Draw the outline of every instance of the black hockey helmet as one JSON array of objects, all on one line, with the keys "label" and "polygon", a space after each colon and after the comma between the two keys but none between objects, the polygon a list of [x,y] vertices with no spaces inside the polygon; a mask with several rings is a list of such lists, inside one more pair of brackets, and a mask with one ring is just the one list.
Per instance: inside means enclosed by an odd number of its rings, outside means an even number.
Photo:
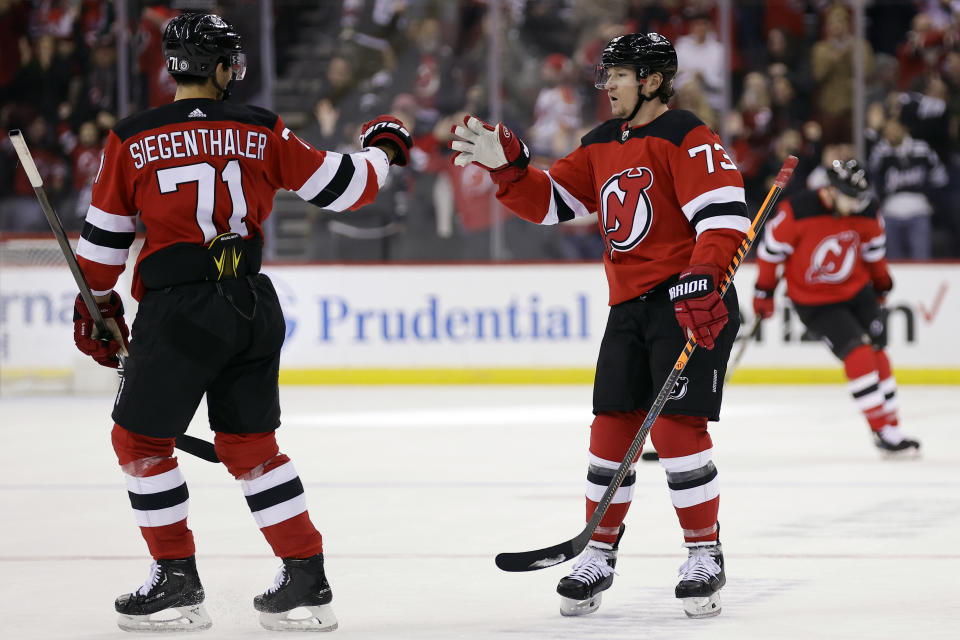
[{"label": "black hockey helmet", "polygon": [[242,47],[242,38],[234,27],[215,14],[193,13],[185,13],[172,18],[165,29],[162,44],[162,52],[168,72],[175,76],[215,77],[215,71],[219,62],[226,62],[234,71],[232,82],[242,80],[246,72],[246,57]]},{"label": "black hockey helmet", "polygon": [[857,159],[835,160],[827,169],[827,173],[830,184],[844,194],[851,197],[861,199],[869,189],[869,185],[866,170]]},{"label": "black hockey helmet", "polygon": [[658,72],[663,75],[663,82],[657,94],[665,102],[673,95],[672,81],[677,72],[678,62],[676,51],[668,39],[657,33],[652,32],[646,34],[636,33],[619,36],[608,42],[601,55],[601,62],[597,65],[595,86],[599,89],[603,89],[606,82],[606,69],[615,66],[624,66],[633,67],[636,71],[638,79],[647,78],[651,73]]}]

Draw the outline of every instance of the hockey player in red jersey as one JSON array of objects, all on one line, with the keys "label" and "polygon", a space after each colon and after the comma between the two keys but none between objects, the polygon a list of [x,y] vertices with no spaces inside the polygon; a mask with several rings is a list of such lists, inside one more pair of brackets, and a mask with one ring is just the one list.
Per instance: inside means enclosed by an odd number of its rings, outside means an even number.
[{"label": "hockey player in red jersey", "polygon": [[[692,618],[719,614],[719,589],[726,583],[717,521],[719,494],[707,421],[718,420],[726,364],[739,324],[737,296],[732,286],[724,299],[716,292],[724,272],[750,226],[741,174],[724,150],[717,136],[692,113],[667,108],[678,61],[671,43],[657,33],[624,35],[611,41],[603,51],[595,85],[607,93],[614,117],[583,136],[580,146],[545,172],[529,166],[526,146],[502,123],[493,127],[471,116],[453,132],[461,139],[451,143],[459,166],[474,162],[487,169],[498,186],[497,198],[520,217],[539,224],[553,224],[596,213],[606,248],[604,258],[611,309],[599,353],[594,388],[585,517],[590,518],[690,334],[702,348],[695,351],[650,434],[662,463],[688,552],[675,592]],[[635,470],[631,468],[583,554],[558,587],[564,616],[594,612],[601,602],[601,592],[611,586],[625,516],[634,494]]]},{"label": "hockey player in red jersey", "polygon": [[811,332],[820,336],[836,356],[843,362],[850,393],[869,424],[876,446],[886,454],[899,455],[917,453],[920,442],[903,434],[899,426],[896,384],[885,348],[886,339],[881,311],[882,301],[893,286],[885,258],[885,234],[879,218],[877,202],[870,194],[865,170],[856,159],[835,162],[827,169],[830,185],[800,192],[781,205],[776,217],[767,224],[758,253],[758,276],[753,304],[755,312],[762,318],[770,318],[774,311],[773,293],[778,283],[778,265],[783,265],[783,276],[787,283],[786,295],[792,301],[800,319]]},{"label": "hockey player in red jersey", "polygon": [[[109,134],[77,251],[78,260],[114,336],[99,336],[80,297],[75,304],[75,340],[78,348],[106,366],[117,367],[128,346],[121,297],[113,290],[126,262],[134,237],[138,212],[147,234],[133,273],[132,294],[140,303],[114,409],[112,438],[134,512],[154,562],[145,585],[115,601],[121,628],[132,631],[199,630],[212,625],[203,607],[204,595],[196,565],[193,534],[187,526],[188,490],[173,453],[175,437],[185,432],[204,395],[217,456],[240,483],[252,516],[283,565],[272,586],[253,600],[263,627],[279,630],[332,630],[338,625],[329,604],[333,597],[324,572],[322,538],[309,519],[303,487],[290,459],[279,450],[274,433],[280,424],[278,369],[285,328],[278,297],[268,277],[260,273],[264,221],[270,215],[275,191],[287,188],[317,206],[336,211],[355,209],[374,200],[392,164],[405,165],[413,142],[400,121],[384,115],[363,126],[360,153],[344,154],[316,150],[294,136],[278,116],[262,108],[226,103],[232,85],[245,77],[246,60],[240,35],[216,14],[185,13],[169,21],[162,43],[165,62],[178,87],[174,102],[121,120]],[[308,607],[310,617],[290,616],[297,607]]]}]

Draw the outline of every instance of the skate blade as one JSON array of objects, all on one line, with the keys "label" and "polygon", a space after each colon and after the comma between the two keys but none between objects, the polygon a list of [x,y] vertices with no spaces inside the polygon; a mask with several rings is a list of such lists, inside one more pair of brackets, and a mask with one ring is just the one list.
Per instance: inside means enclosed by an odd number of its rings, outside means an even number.
[{"label": "skate blade", "polygon": [[921,458],[920,449],[912,447],[898,451],[893,451],[885,449],[879,449],[882,459],[887,460],[896,461],[917,460]]},{"label": "skate blade", "polygon": [[589,614],[597,610],[601,604],[602,592],[596,594],[590,598],[583,600],[578,600],[561,596],[560,611],[563,616],[577,616]]},{"label": "skate blade", "polygon": [[691,618],[703,618],[715,616],[721,614],[721,604],[718,592],[706,597],[691,597],[682,599],[684,610],[687,616]]},{"label": "skate blade", "polygon": [[201,603],[196,605],[172,608],[147,615],[138,615],[118,614],[118,625],[122,630],[130,632],[190,632],[206,630],[212,626],[212,621]]},{"label": "skate blade", "polygon": [[282,613],[274,613],[260,612],[260,625],[269,631],[295,631],[328,632],[333,631],[338,628],[338,621],[330,605],[298,607]]}]

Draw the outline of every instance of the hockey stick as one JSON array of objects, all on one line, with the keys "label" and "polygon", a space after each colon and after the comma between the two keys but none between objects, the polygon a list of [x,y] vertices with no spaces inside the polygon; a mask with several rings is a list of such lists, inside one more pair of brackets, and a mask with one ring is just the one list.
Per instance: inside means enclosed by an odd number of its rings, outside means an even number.
[{"label": "hockey stick", "polygon": [[[697,345],[694,337],[690,337],[656,398],[624,458],[600,500],[592,516],[580,534],[568,541],[546,548],[523,552],[498,554],[495,559],[496,565],[504,571],[516,572],[538,570],[564,562],[580,554],[587,545],[593,533],[605,514],[643,444],[654,422],[659,415],[685,366]],[[752,224],[726,271],[724,278],[718,290],[721,297],[725,295],[740,264],[753,244],[759,231],[789,179],[798,162],[798,157],[788,156],[774,182]]]},{"label": "hockey stick", "polygon": [[724,380],[724,384],[728,383],[733,373],[738,366],[743,357],[748,343],[755,338],[759,331],[760,326],[763,319],[761,315],[757,315],[754,320],[748,333],[737,338],[736,342],[739,343],[737,350],[727,368]]},{"label": "hockey stick", "polygon": [[[100,311],[66,236],[61,222],[46,194],[40,174],[20,130],[11,130],[7,132],[49,224],[56,238],[80,292],[81,297],[101,336],[113,335]],[[211,462],[220,462],[212,443],[201,439],[184,434],[176,437],[175,446],[181,450]],[[118,372],[122,376],[124,361],[126,354],[125,348],[121,348],[122,353],[117,355],[120,361]]]}]

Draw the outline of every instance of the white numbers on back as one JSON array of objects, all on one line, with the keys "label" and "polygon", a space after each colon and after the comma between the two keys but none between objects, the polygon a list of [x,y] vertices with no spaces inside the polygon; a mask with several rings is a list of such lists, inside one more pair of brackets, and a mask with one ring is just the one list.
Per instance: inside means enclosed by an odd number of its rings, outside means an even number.
[{"label": "white numbers on back", "polygon": [[[204,162],[157,170],[157,176],[160,192],[164,194],[178,191],[181,184],[197,182],[197,199],[195,213],[196,221],[203,235],[203,243],[209,243],[219,234],[213,219],[216,206],[215,198],[216,168],[208,163]],[[244,219],[247,214],[247,207],[242,185],[242,175],[239,162],[235,159],[229,161],[221,173],[221,178],[227,185],[232,203],[232,210],[229,220],[229,231],[238,233],[242,236],[246,236],[248,231]]]},{"label": "white numbers on back", "polygon": [[708,173],[715,173],[714,155],[714,151],[719,152],[720,158],[719,165],[721,169],[728,170],[736,170],[737,168],[725,151],[720,143],[714,143],[711,148],[711,144],[702,144],[688,149],[688,155],[692,158],[703,152],[706,162]]}]

